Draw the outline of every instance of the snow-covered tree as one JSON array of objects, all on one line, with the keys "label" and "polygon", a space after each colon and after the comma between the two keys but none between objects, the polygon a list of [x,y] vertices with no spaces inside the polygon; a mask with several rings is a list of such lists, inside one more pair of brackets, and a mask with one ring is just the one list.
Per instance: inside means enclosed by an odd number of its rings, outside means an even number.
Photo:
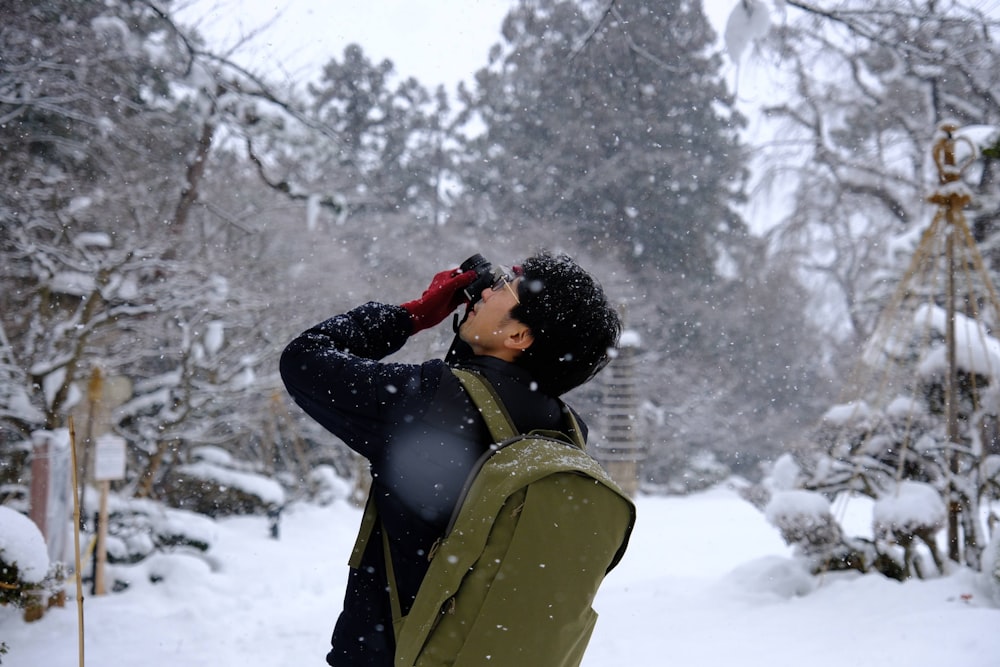
[{"label": "snow-covered tree", "polygon": [[[924,200],[930,180],[936,177],[929,149],[940,122],[951,119],[960,126],[1000,124],[1000,98],[995,94],[1000,80],[999,16],[976,3],[961,0],[908,2],[889,0],[851,0],[836,2],[741,0],[732,4],[730,52],[760,79],[745,79],[745,85],[764,85],[774,93],[761,110],[766,120],[760,133],[770,136],[756,153],[761,192],[790,203],[778,219],[771,220],[773,245],[797,263],[801,278],[817,294],[813,315],[837,323],[836,335],[854,345],[867,338],[908,254],[897,255],[897,238],[913,233],[928,218]],[[972,186],[979,209],[971,215],[978,240],[987,242],[983,254],[992,255],[993,229],[1000,205],[995,158],[987,156]],[[742,51],[748,40],[756,46],[752,51]]]},{"label": "snow-covered tree", "polygon": [[[256,77],[203,50],[198,40],[172,22],[165,6],[126,2],[84,3],[49,0],[4,7],[0,70],[0,171],[7,184],[0,196],[0,333],[0,374],[13,382],[0,393],[1,446],[14,449],[35,429],[62,426],[71,410],[98,398],[100,377],[127,378],[134,392],[109,425],[128,436],[139,490],[148,489],[164,456],[184,450],[192,440],[233,443],[263,429],[264,412],[248,409],[251,419],[235,418],[247,395],[255,393],[260,363],[275,352],[260,323],[266,302],[244,292],[237,269],[249,262],[245,244],[223,263],[212,250],[220,230],[234,226],[234,219],[215,214],[227,205],[206,206],[200,196],[213,148],[248,118],[246,110],[257,102],[283,106]],[[79,429],[84,442],[91,436],[87,428]]]}]

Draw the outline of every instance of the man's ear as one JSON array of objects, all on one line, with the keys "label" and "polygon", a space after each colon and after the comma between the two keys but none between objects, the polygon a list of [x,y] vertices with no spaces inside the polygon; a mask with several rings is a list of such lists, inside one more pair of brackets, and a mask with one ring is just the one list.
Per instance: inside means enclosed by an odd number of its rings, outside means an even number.
[{"label": "man's ear", "polygon": [[504,345],[509,349],[519,351],[523,351],[532,345],[534,340],[530,329],[526,326],[522,325],[504,339]]}]

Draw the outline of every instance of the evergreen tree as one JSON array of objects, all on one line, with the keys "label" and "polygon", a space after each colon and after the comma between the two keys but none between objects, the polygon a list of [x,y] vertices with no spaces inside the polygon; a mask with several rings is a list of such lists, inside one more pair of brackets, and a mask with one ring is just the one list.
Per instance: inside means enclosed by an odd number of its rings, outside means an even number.
[{"label": "evergreen tree", "polygon": [[504,44],[493,49],[490,66],[477,73],[475,92],[463,91],[470,133],[481,123],[484,129],[470,140],[463,175],[469,190],[487,201],[491,219],[525,225],[551,225],[604,251],[619,253],[642,271],[712,280],[723,248],[738,246],[746,229],[731,207],[742,200],[744,152],[736,135],[743,123],[719,74],[720,58],[713,50],[714,35],[697,2],[682,0],[602,3],[565,0],[533,0],[521,2],[506,18],[503,28]]},{"label": "evergreen tree", "polygon": [[341,60],[331,59],[324,67],[319,81],[309,86],[309,105],[316,120],[327,128],[333,140],[296,154],[293,159],[296,169],[302,169],[304,161],[328,183],[332,180],[350,212],[386,212],[403,209],[424,218],[434,218],[439,208],[439,185],[445,165],[441,161],[442,132],[446,129],[447,99],[440,91],[434,96],[412,77],[397,83],[393,78],[394,68],[390,60],[372,63],[357,44],[345,48]]}]

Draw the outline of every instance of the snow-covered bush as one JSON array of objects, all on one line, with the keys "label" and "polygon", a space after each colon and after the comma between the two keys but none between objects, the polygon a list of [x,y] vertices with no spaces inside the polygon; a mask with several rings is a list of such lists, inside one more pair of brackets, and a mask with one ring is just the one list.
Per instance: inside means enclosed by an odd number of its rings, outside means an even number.
[{"label": "snow-covered bush", "polygon": [[758,509],[764,511],[775,493],[797,489],[801,478],[801,471],[793,456],[789,454],[783,454],[769,467],[762,472],[761,482],[754,484],[749,484],[739,487],[738,492],[744,500],[748,501]]},{"label": "snow-covered bush", "polygon": [[59,568],[51,568],[43,535],[29,518],[10,508],[0,505],[0,605],[10,604],[30,610],[40,608],[46,599],[56,588]]},{"label": "snow-covered bush", "polygon": [[776,491],[771,497],[764,510],[768,522],[779,530],[784,540],[795,548],[798,555],[807,561],[813,574],[833,570],[854,569],[864,571],[871,557],[860,544],[854,544],[846,539],[840,526],[832,515],[829,502],[819,493],[801,490]]},{"label": "snow-covered bush", "polygon": [[213,517],[241,514],[275,514],[286,503],[286,496],[283,487],[274,480],[252,471],[248,464],[242,464],[219,448],[202,448],[195,450],[192,455],[193,460],[174,469],[164,484],[166,498],[169,504]]},{"label": "snow-covered bush", "polygon": [[[843,565],[863,571],[876,571],[899,580],[927,574],[918,557],[917,548],[927,550],[940,571],[943,566],[933,538],[944,524],[946,509],[937,488],[948,480],[948,452],[941,427],[912,397],[898,396],[882,411],[862,401],[832,406],[812,434],[814,449],[803,449],[778,461],[761,483],[743,495],[759,506],[761,499],[784,497],[786,505],[800,493],[813,493],[812,505],[802,500],[771,522],[781,530],[783,537],[822,570]],[[876,501],[872,524],[875,540],[847,534],[829,513],[827,499],[844,493],[864,495]],[[896,479],[902,469],[904,482],[898,487]],[[766,512],[777,512],[768,504]]]},{"label": "snow-covered bush", "polygon": [[877,499],[895,489],[898,472],[902,468],[905,478],[931,482],[947,478],[946,437],[941,423],[923,410],[902,411],[899,406],[919,404],[910,397],[900,396],[894,399],[887,410],[879,410],[862,401],[832,406],[810,435],[813,448],[797,453],[796,460],[802,471],[801,486],[832,495],[842,491],[856,492]]},{"label": "snow-covered bush", "polygon": [[925,573],[916,551],[918,540],[927,548],[939,572],[943,572],[944,566],[936,544],[936,536],[945,525],[947,515],[945,505],[938,491],[930,484],[903,480],[893,493],[887,494],[876,501],[873,512],[873,531],[876,540],[898,545],[903,551],[903,567],[907,575],[915,575],[923,579]]},{"label": "snow-covered bush", "polygon": [[[944,561],[937,548],[937,534],[947,525],[947,492],[951,489],[951,498],[965,508],[960,517],[962,533],[972,536],[963,559],[971,567],[979,568],[978,503],[996,496],[1000,486],[1000,457],[990,456],[977,460],[978,453],[988,448],[987,417],[983,411],[985,375],[968,376],[970,384],[980,384],[978,404],[969,395],[959,407],[960,417],[980,425],[976,430],[963,425],[964,434],[958,447],[951,443],[941,416],[937,384],[941,364],[935,349],[923,358],[915,394],[897,395],[880,408],[861,400],[831,407],[810,434],[808,445],[798,447],[794,454],[794,469],[785,460],[782,471],[776,466],[761,485],[743,494],[757,504],[771,495],[766,482],[779,478],[790,480],[794,488],[818,493],[829,499],[843,494],[867,496],[875,501],[872,527],[874,540],[850,536],[840,538],[863,558],[858,561],[864,570],[874,570],[894,578],[922,577],[931,572],[919,556],[928,553],[939,573],[944,571]],[[817,552],[836,543],[834,527],[826,526],[823,533],[798,535],[787,526],[778,526],[792,545],[804,540]]]},{"label": "snow-covered bush", "polygon": [[787,542],[801,546],[807,554],[828,544],[839,542],[841,538],[841,531],[832,516],[829,503],[821,494],[807,491],[793,490],[779,492],[773,495],[765,510],[765,516],[770,523],[779,529]]},{"label": "snow-covered bush", "polygon": [[339,476],[334,468],[329,465],[319,465],[309,472],[307,482],[309,496],[316,502],[323,505],[328,505],[337,500],[350,499],[352,492],[352,486],[350,482]]},{"label": "snow-covered bush", "polygon": [[122,499],[112,495],[109,504],[107,547],[108,562],[112,564],[131,564],[139,562],[158,552],[186,549],[202,552],[208,551],[216,539],[214,525],[210,519],[192,512],[166,507],[154,501],[141,499]]}]

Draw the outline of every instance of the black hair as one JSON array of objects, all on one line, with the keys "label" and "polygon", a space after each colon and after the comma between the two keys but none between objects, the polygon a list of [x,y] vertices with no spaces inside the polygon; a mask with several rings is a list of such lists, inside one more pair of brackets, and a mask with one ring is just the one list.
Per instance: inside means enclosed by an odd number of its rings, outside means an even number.
[{"label": "black hair", "polygon": [[517,272],[522,278],[518,285],[519,304],[512,307],[511,316],[530,327],[534,342],[513,362],[529,371],[542,392],[558,396],[590,380],[608,363],[620,337],[622,326],[618,313],[609,304],[599,283],[565,254],[556,255],[543,251],[525,260]]}]

